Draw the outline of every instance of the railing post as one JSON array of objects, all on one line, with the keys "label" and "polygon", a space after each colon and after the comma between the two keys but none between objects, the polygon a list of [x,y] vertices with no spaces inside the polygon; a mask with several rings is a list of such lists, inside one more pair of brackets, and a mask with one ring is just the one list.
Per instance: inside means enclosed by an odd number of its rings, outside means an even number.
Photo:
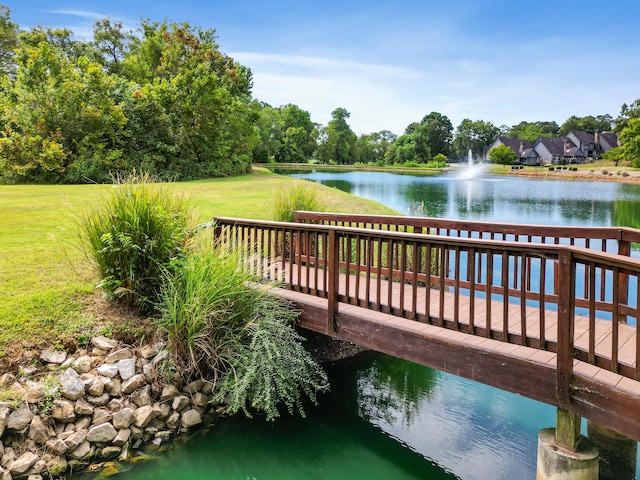
[{"label": "railing post", "polygon": [[328,331],[331,333],[337,333],[338,327],[339,285],[339,269],[340,261],[339,243],[335,229],[331,229],[328,233],[328,306]]},{"label": "railing post", "polygon": [[[618,277],[618,299],[612,299],[620,304],[627,304],[628,300],[629,280],[629,275],[621,272]],[[618,254],[629,257],[631,250],[631,244],[628,240],[624,239],[624,232],[622,232],[618,241]],[[627,317],[623,314],[618,314],[618,323],[627,323]]]},{"label": "railing post", "polygon": [[560,249],[558,263],[558,329],[557,352],[557,382],[556,393],[560,408],[568,409],[571,402],[571,382],[574,356],[573,352],[574,346],[574,314],[575,292],[575,268],[571,251],[567,249]]}]

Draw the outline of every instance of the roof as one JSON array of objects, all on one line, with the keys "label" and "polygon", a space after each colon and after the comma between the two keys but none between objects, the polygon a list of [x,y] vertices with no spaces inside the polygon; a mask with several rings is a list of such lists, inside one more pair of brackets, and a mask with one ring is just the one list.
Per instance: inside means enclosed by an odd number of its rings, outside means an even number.
[{"label": "roof", "polygon": [[578,139],[580,143],[585,144],[594,143],[594,135],[583,131],[572,131],[568,133],[570,133]]},{"label": "roof", "polygon": [[616,147],[618,141],[617,134],[613,132],[600,132],[600,136],[601,140],[605,140],[611,147]]},{"label": "roof", "polygon": [[[498,139],[502,144],[511,148],[514,152],[520,156],[523,156],[523,152],[528,148],[532,148],[531,142],[527,140],[514,139],[506,137],[499,137]],[[522,145],[523,149],[520,149]]]},{"label": "roof", "polygon": [[[540,137],[536,143],[536,144],[540,143],[544,145],[547,150],[553,155],[560,155],[560,156],[564,155],[564,142],[562,138],[554,137],[553,138],[549,137]],[[574,142],[570,142],[571,145],[575,147]]]}]

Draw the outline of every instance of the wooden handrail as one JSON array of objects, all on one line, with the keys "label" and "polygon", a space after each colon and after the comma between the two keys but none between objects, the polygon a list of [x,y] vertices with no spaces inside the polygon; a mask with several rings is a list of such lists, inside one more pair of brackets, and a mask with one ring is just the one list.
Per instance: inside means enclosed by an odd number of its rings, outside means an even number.
[{"label": "wooden handrail", "polygon": [[[640,260],[615,253],[560,243],[542,243],[454,237],[397,231],[320,224],[276,222],[219,217],[215,219],[217,239],[240,249],[250,269],[257,275],[284,283],[288,288],[328,299],[328,331],[336,333],[340,328],[339,304],[347,303],[470,334],[557,353],[557,393],[559,405],[570,403],[573,360],[577,359],[633,379],[639,379],[640,340],[634,327],[623,324],[628,319],[637,324],[640,319],[639,292]],[[609,229],[596,229],[605,237]],[[634,355],[626,347],[636,345]],[[627,238],[636,238],[626,231]]]}]

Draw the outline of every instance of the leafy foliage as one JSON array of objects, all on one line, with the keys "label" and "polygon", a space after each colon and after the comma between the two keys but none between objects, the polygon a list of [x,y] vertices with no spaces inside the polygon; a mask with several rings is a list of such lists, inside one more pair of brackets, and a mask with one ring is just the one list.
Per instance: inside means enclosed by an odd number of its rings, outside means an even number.
[{"label": "leafy foliage", "polygon": [[277,190],[274,196],[272,208],[272,217],[274,221],[289,222],[293,222],[295,219],[294,210],[318,211],[323,211],[325,208],[325,204],[314,189],[310,188],[308,183],[301,181],[297,181],[288,186]]},{"label": "leafy foliage", "polygon": [[182,263],[188,238],[191,215],[187,201],[182,197],[173,195],[165,186],[152,184],[148,175],[130,177],[115,185],[109,198],[91,211],[82,221],[81,228],[86,255],[93,261],[102,281],[100,285],[110,297],[124,304],[136,307],[146,313],[152,312],[159,296],[163,273],[177,268]]},{"label": "leafy foliage", "polygon": [[475,158],[481,156],[484,147],[491,145],[500,132],[500,129],[489,122],[480,120],[478,121],[473,121],[469,119],[463,119],[456,129],[455,137],[453,142],[456,155],[460,158],[466,158],[469,149],[471,150]]},{"label": "leafy foliage", "polygon": [[316,391],[326,388],[327,377],[301,345],[301,338],[292,327],[297,315],[291,305],[251,283],[251,276],[243,271],[237,257],[223,248],[206,246],[206,241],[202,248],[191,252],[181,270],[166,273],[158,326],[166,333],[179,370],[187,377],[199,376],[212,381],[218,386],[218,398],[227,400],[230,412],[242,410],[249,414],[248,407],[265,412],[270,421],[278,416],[278,406],[281,401],[292,414],[294,410],[303,413],[301,401],[303,393],[314,401]]},{"label": "leafy foliage", "polygon": [[500,145],[493,148],[489,151],[489,158],[491,163],[506,165],[510,165],[515,163],[518,157],[516,153],[509,147],[505,145]]}]

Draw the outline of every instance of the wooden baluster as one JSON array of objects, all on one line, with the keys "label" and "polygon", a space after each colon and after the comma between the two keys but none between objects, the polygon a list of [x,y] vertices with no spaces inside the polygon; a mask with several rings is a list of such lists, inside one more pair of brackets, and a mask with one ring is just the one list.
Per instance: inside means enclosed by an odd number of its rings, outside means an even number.
[{"label": "wooden baluster", "polygon": [[331,229],[328,233],[328,254],[329,252],[328,264],[328,333],[337,333],[339,326],[338,317],[339,299],[338,301],[339,282],[340,276],[339,272],[340,264],[340,246],[335,229]]},{"label": "wooden baluster", "polygon": [[563,280],[559,283],[558,298],[558,332],[557,355],[557,376],[556,393],[560,408],[568,408],[571,403],[571,384],[573,369],[574,327],[575,271],[575,267],[571,252],[565,249],[559,251],[558,268],[558,276]]},{"label": "wooden baluster", "polygon": [[509,260],[510,258],[508,252],[504,251],[502,254],[502,260],[501,264],[502,270],[502,278],[501,283],[502,287],[503,327],[503,341],[508,342],[509,340],[509,327],[508,323],[509,317],[509,279]]}]

